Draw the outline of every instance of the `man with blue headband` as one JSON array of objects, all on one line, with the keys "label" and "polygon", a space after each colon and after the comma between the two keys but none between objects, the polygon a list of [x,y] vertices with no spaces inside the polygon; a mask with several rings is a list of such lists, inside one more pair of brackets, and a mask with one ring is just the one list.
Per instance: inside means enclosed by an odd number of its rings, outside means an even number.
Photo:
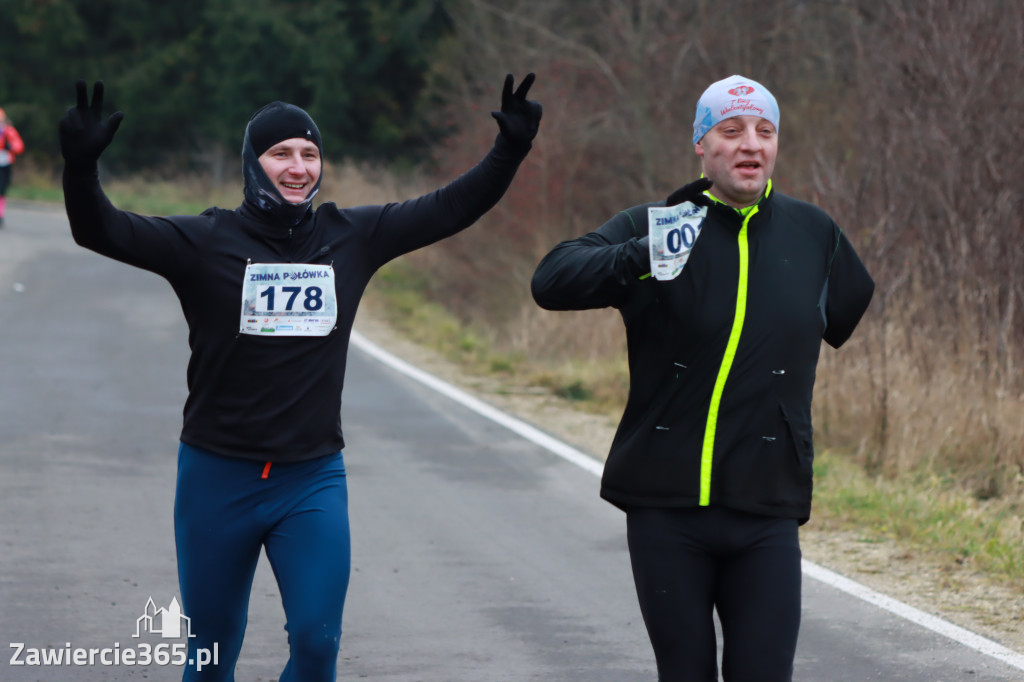
[{"label": "man with blue headband", "polygon": [[724,639],[722,673],[725,682],[788,682],[792,679],[801,608],[801,556],[797,528],[810,518],[813,458],[811,400],[821,340],[837,348],[849,338],[871,300],[874,283],[841,229],[819,208],[775,191],[771,178],[777,156],[780,115],[776,99],[761,83],[735,75],[709,85],[698,101],[692,141],[704,176],[673,192],[668,199],[627,208],[591,233],[557,245],[539,264],[531,285],[537,304],[552,311],[616,307],[625,322],[631,383],[627,403],[605,465],[600,495],[626,513],[627,534],[636,590],[655,655],[660,682],[716,682],[719,678],[713,612],[718,611]]}]

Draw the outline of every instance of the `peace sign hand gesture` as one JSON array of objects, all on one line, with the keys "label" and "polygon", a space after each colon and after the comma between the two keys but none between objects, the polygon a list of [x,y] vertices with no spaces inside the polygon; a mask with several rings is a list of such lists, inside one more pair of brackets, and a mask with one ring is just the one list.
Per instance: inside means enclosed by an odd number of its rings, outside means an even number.
[{"label": "peace sign hand gesture", "polygon": [[87,168],[94,167],[103,151],[111,142],[124,116],[120,111],[114,113],[104,122],[102,118],[104,87],[103,81],[97,81],[94,86],[91,106],[87,99],[87,88],[84,80],[76,81],[77,106],[69,108],[59,124],[59,134],[61,150],[66,166],[70,168]]},{"label": "peace sign hand gesture", "polygon": [[512,74],[506,75],[502,95],[501,112],[491,112],[492,116],[497,120],[501,134],[510,142],[518,147],[528,147],[537,133],[542,115],[542,106],[537,102],[525,98],[535,79],[535,73],[529,73],[520,84],[513,94],[512,88],[514,80]]}]

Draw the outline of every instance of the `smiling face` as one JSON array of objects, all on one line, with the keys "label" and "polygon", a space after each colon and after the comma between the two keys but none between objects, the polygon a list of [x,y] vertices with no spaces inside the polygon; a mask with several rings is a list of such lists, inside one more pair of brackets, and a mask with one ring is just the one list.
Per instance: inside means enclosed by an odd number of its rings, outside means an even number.
[{"label": "smiling face", "polygon": [[266,175],[287,202],[297,204],[304,201],[319,179],[322,168],[322,161],[318,147],[314,142],[301,138],[291,138],[273,145],[259,157],[259,161]]},{"label": "smiling face", "polygon": [[757,116],[744,115],[725,119],[710,129],[695,146],[696,153],[701,158],[703,174],[715,183],[709,192],[716,197],[737,209],[755,204],[762,196],[773,171],[777,155],[778,135],[775,126],[767,120]]}]

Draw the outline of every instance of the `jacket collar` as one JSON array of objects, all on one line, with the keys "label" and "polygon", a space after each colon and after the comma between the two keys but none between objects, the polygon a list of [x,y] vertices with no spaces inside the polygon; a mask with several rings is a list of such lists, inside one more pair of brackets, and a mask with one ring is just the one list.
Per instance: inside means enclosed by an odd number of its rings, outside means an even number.
[{"label": "jacket collar", "polygon": [[308,232],[312,229],[314,211],[308,207],[305,213],[296,224],[289,224],[280,220],[277,216],[254,205],[249,200],[244,200],[236,210],[237,215],[243,218],[244,225],[271,240],[286,239]]},{"label": "jacket collar", "polygon": [[710,190],[704,192],[707,196],[723,207],[731,209],[740,215],[745,216],[755,207],[761,207],[770,197],[773,193],[773,184],[771,179],[769,179],[763,195],[756,204],[740,209],[730,206],[712,194]]}]

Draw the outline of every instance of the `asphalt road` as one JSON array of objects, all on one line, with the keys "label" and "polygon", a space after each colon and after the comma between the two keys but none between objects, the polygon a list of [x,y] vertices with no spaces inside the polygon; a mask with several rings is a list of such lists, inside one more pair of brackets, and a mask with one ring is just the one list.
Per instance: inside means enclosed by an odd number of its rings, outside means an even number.
[{"label": "asphalt road", "polygon": [[[653,659],[632,589],[622,514],[598,498],[595,476],[354,348],[350,360],[343,410],[353,538],[353,568],[339,662],[339,679],[391,682],[491,682],[519,680],[623,682],[656,680]],[[12,206],[0,235],[0,372],[0,640],[8,653],[0,661],[0,681],[179,679],[175,665],[15,665],[10,659],[29,661],[33,650],[139,649],[169,641],[133,636],[148,599],[166,607],[178,595],[171,518],[178,430],[185,393],[186,330],[171,290],[162,279],[100,257],[73,245],[62,212],[38,207]],[[804,582],[804,612],[795,679],[799,681],[1007,682],[1024,680],[1024,670],[975,651],[808,576]],[[286,659],[284,620],[272,574],[263,559],[253,589],[246,642],[236,674],[238,680],[275,680]]]}]

